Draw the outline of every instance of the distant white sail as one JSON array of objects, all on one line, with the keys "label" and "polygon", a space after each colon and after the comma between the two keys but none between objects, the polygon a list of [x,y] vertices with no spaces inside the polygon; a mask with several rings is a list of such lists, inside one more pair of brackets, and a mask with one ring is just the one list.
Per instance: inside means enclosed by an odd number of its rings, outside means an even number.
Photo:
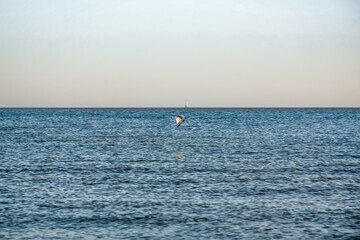
[{"label": "distant white sail", "polygon": [[189,107],[188,100],[186,100],[185,104],[185,108],[188,108]]}]

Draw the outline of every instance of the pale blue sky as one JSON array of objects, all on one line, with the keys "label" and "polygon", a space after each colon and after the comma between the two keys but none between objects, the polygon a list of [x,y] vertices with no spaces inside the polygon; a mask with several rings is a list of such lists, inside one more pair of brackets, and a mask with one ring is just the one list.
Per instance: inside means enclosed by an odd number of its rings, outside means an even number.
[{"label": "pale blue sky", "polygon": [[261,1],[217,0],[125,0],[121,1],[29,0],[0,0],[0,107],[182,107],[188,98],[190,106],[201,107],[320,107],[331,106],[360,107],[360,1],[336,0]]}]

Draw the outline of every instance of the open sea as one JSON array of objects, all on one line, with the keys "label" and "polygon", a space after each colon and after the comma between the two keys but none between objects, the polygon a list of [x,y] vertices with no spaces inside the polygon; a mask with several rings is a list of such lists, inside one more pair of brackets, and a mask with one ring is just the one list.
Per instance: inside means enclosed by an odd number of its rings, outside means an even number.
[{"label": "open sea", "polygon": [[[61,109],[0,109],[0,239],[238,239],[360,239],[360,109],[256,109],[144,108],[119,109]],[[186,118],[179,128],[172,117],[181,114]]]}]

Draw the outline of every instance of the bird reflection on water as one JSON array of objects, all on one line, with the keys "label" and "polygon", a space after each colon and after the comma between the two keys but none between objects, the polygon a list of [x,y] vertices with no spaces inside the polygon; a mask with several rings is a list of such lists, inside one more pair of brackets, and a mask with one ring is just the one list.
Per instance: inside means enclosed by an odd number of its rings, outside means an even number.
[{"label": "bird reflection on water", "polygon": [[174,155],[177,157],[180,157],[182,155],[182,151],[180,149],[176,149],[178,150],[174,151]]}]

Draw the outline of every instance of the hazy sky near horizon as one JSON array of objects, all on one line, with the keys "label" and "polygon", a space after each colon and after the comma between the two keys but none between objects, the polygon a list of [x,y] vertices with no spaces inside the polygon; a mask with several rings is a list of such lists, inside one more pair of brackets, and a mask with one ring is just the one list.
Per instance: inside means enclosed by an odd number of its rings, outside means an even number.
[{"label": "hazy sky near horizon", "polygon": [[183,107],[187,98],[191,107],[360,107],[360,0],[276,0],[272,1],[260,0],[245,1],[241,0],[111,0],[104,1],[92,0],[20,0],[14,1],[0,0],[0,107]]}]

